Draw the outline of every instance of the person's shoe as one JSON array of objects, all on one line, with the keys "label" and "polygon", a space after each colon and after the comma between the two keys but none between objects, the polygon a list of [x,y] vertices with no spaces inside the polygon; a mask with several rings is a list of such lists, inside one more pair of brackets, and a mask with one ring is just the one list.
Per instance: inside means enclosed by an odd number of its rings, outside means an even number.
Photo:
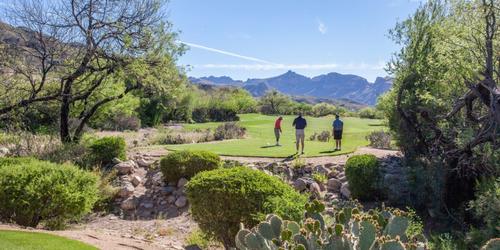
[{"label": "person's shoe", "polygon": [[304,153],[304,151],[302,151],[301,154],[302,156]]}]

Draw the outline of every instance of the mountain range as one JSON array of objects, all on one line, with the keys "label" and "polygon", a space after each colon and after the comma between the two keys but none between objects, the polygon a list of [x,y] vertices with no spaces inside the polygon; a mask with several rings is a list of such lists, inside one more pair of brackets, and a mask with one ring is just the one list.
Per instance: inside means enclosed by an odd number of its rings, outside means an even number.
[{"label": "mountain range", "polygon": [[190,76],[190,82],[200,84],[221,85],[240,86],[247,90],[254,96],[262,96],[268,91],[274,89],[285,94],[293,96],[309,96],[318,98],[335,99],[346,99],[369,105],[374,105],[380,95],[388,91],[392,86],[392,79],[388,77],[377,77],[373,83],[362,77],[356,75],[335,73],[334,72],[317,76],[311,78],[306,76],[301,75],[292,71],[289,71],[283,74],[273,77],[261,79],[249,79],[245,81],[235,80],[227,76],[223,76],[217,77],[213,76],[196,78]]}]

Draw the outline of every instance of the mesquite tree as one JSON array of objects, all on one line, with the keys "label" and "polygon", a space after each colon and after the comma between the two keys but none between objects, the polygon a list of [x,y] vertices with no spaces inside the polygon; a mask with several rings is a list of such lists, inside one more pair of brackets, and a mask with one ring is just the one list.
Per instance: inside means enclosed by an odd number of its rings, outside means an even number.
[{"label": "mesquite tree", "polygon": [[[184,78],[176,64],[176,59],[185,49],[176,43],[176,33],[171,31],[172,25],[167,22],[163,14],[164,5],[162,0],[62,0],[50,1],[22,0],[16,2],[8,11],[10,24],[23,28],[14,29],[20,40],[17,44],[3,47],[2,53],[6,55],[0,66],[5,72],[0,88],[0,115],[8,116],[17,110],[28,109],[34,104],[57,103],[59,114],[59,128],[61,140],[65,142],[79,141],[84,127],[98,110],[104,105],[122,98],[129,93],[141,89],[147,89],[158,93],[174,91],[176,87],[183,82]],[[69,123],[76,123],[71,129]]]},{"label": "mesquite tree", "polygon": [[388,69],[396,76],[393,90],[381,99],[379,106],[386,111],[391,129],[395,132],[397,139],[409,162],[417,162],[430,168],[434,168],[439,175],[426,177],[442,180],[442,185],[436,200],[449,207],[458,207],[465,201],[473,198],[475,181],[482,176],[496,176],[500,170],[498,162],[500,155],[500,91],[499,87],[500,73],[500,42],[498,18],[500,14],[500,0],[444,1],[432,0],[423,5],[414,15],[407,20],[398,24],[391,34],[395,41],[402,46],[401,51],[395,55]]}]

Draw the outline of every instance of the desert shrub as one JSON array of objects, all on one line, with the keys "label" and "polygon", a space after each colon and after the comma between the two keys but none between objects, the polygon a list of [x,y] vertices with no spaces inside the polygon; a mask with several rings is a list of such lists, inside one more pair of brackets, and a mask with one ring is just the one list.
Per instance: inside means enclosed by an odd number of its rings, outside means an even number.
[{"label": "desert shrub", "polygon": [[318,135],[315,131],[309,138],[310,142],[311,141],[317,140],[316,139]]},{"label": "desert shrub", "polygon": [[94,169],[94,174],[100,177],[98,183],[98,198],[93,207],[93,211],[100,212],[100,211],[107,212],[111,211],[113,207],[113,203],[119,190],[118,187],[114,186],[113,183],[117,176],[116,170],[104,170],[100,168]]},{"label": "desert shrub", "polygon": [[315,181],[319,183],[323,183],[323,184],[327,182],[328,179],[326,175],[321,173],[314,173],[313,172],[312,177]]},{"label": "desert shrub", "polygon": [[475,217],[480,221],[478,229],[472,230],[469,234],[469,244],[471,248],[478,248],[491,238],[500,238],[500,227],[499,229],[500,221],[500,178],[495,179],[485,179],[480,181],[477,185],[476,198],[469,203],[469,207]]},{"label": "desert shrub", "polygon": [[231,123],[225,123],[221,125],[218,126],[215,130],[214,135],[214,139],[217,140],[238,139],[240,139],[244,137],[246,132],[246,129],[233,122],[229,122]]},{"label": "desert shrub", "polygon": [[383,113],[374,108],[368,107],[359,110],[358,114],[360,118],[375,119],[382,119],[383,117]]},{"label": "desert shrub", "polygon": [[205,130],[195,131],[173,130],[168,130],[157,133],[150,141],[153,144],[158,144],[162,145],[169,144],[181,144],[196,143],[214,141],[214,136],[210,128]]},{"label": "desert shrub", "polygon": [[74,166],[70,165],[61,165],[29,158],[6,158],[0,160],[0,218],[5,221],[12,221],[20,225],[35,227],[42,222],[50,229],[58,229],[63,227],[67,221],[78,219],[85,214],[90,212],[97,199],[98,187],[98,177],[92,173],[81,170]]},{"label": "desert shrub", "polygon": [[347,161],[345,167],[345,172],[347,179],[349,183],[349,188],[351,192],[353,197],[363,200],[367,200],[372,198],[376,196],[377,190],[378,174],[379,163],[377,159],[374,155],[367,155],[358,155],[350,157]]},{"label": "desert shrub", "polygon": [[336,110],[336,107],[333,105],[326,103],[318,103],[312,107],[312,115],[317,116],[315,117],[320,117],[324,116],[331,115],[335,114]]},{"label": "desert shrub", "polygon": [[23,131],[18,132],[7,133],[0,135],[0,146],[8,148],[12,156],[33,157],[45,154],[49,152],[53,151],[61,145],[60,139],[56,136],[49,134],[34,134],[29,132]]},{"label": "desert shrub", "polygon": [[203,171],[212,170],[217,168],[221,165],[221,161],[220,157],[216,154],[206,151],[178,151],[169,154],[160,160],[160,167],[164,177],[168,182],[176,181],[183,177],[188,179],[192,177],[198,173]]},{"label": "desert shrub", "polygon": [[69,144],[62,144],[58,145],[53,149],[49,151],[45,152],[37,157],[39,159],[61,164],[64,163],[72,163],[84,168],[88,168],[93,167],[94,163],[89,154],[89,149],[85,145],[76,143],[71,143]]},{"label": "desert shrub", "polygon": [[323,142],[328,142],[330,140],[331,136],[330,132],[328,131],[323,131],[317,136],[317,140]]},{"label": "desert shrub", "polygon": [[374,131],[365,137],[370,142],[370,146],[374,148],[385,149],[390,149],[391,147],[391,142],[392,138],[390,133],[389,132],[381,131]]},{"label": "desert shrub", "polygon": [[305,160],[302,158],[298,156],[295,156],[292,162],[292,167],[295,168],[301,168],[306,166]]},{"label": "desert shrub", "polygon": [[196,122],[202,123],[203,122],[218,122],[235,121],[239,121],[239,118],[236,111],[232,109],[221,107],[198,107],[193,110],[192,117],[192,119]]},{"label": "desert shrub", "polygon": [[95,163],[99,163],[104,166],[110,164],[114,158],[118,158],[123,160],[126,159],[126,145],[125,141],[122,137],[114,136],[106,137],[96,139],[91,141],[89,146],[91,155]]},{"label": "desert shrub", "polygon": [[262,172],[244,167],[235,167],[233,168],[224,168],[203,172],[195,176],[187,185],[186,190],[190,204],[193,218],[207,235],[224,243],[225,247],[234,247],[234,237],[238,231],[240,222],[249,227],[255,226],[267,213],[276,213],[285,218],[298,221],[302,216],[306,198],[295,191],[288,185],[277,178],[268,175]]},{"label": "desert shrub", "polygon": [[104,129],[120,131],[131,130],[136,131],[140,129],[141,127],[141,120],[136,116],[132,115],[128,115],[121,113],[114,115],[108,122],[107,122],[103,124],[102,128]]}]

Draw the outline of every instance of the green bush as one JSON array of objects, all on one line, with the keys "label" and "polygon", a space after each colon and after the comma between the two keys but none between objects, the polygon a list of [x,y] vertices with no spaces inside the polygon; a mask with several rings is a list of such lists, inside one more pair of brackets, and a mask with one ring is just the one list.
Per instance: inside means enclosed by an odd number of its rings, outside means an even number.
[{"label": "green bush", "polygon": [[221,161],[220,157],[216,154],[210,152],[204,151],[178,151],[169,154],[165,157],[161,159],[160,163],[160,167],[164,177],[166,181],[173,182],[178,180],[183,177],[188,179],[192,177],[201,171],[212,170],[217,168],[221,165]]},{"label": "green bush", "polygon": [[350,157],[347,161],[345,167],[345,172],[347,179],[349,183],[349,188],[351,192],[353,197],[362,200],[367,200],[372,198],[377,195],[377,191],[378,173],[379,163],[377,159],[374,155],[367,155],[358,155]]},{"label": "green bush", "polygon": [[5,221],[12,221],[21,225],[35,227],[42,221],[49,229],[58,229],[63,227],[68,220],[75,220],[79,218],[90,211],[98,198],[98,177],[91,173],[81,170],[74,166],[70,165],[61,165],[29,158],[5,158],[0,160],[0,218]]},{"label": "green bush", "polygon": [[105,137],[97,139],[91,142],[89,147],[91,152],[90,152],[95,163],[99,163],[104,166],[110,164],[114,158],[118,158],[123,160],[126,159],[126,145],[125,140],[121,137],[116,137],[112,136],[110,137]]},{"label": "green bush", "polygon": [[231,168],[220,168],[215,170],[203,172],[193,177],[187,185],[186,191],[191,207],[192,216],[204,233],[213,238],[220,241],[227,247],[234,247],[234,237],[238,231],[240,222],[249,227],[255,226],[268,213],[275,213],[287,219],[300,220],[303,214],[306,198],[295,191],[291,187],[275,177],[270,176],[262,172],[244,167],[235,167]]}]

